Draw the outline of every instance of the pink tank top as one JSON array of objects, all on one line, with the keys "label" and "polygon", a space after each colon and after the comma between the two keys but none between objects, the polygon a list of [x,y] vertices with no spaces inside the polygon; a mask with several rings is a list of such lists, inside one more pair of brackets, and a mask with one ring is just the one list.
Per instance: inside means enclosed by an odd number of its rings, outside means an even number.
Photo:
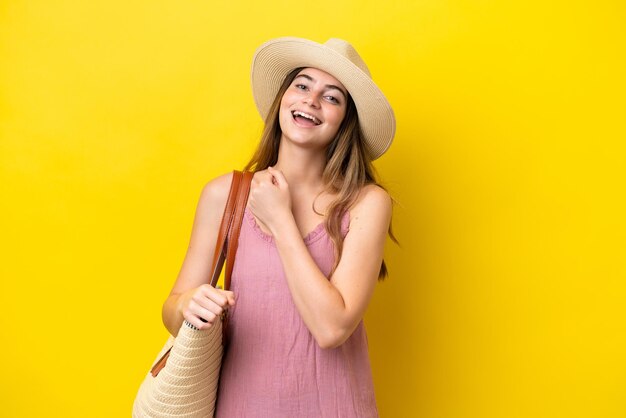
[{"label": "pink tank top", "polygon": [[[366,332],[362,320],[345,343],[334,349],[321,349],[300,316],[290,294],[280,257],[272,237],[264,233],[257,224],[251,212],[246,207],[230,288],[235,293],[236,303],[231,310],[228,325],[228,345],[223,357],[215,416],[225,418],[244,418],[368,417],[378,417],[368,353]],[[322,272],[328,277],[334,261],[333,245],[322,222],[303,239],[308,250]],[[342,219],[342,231],[344,238],[349,228],[349,212]]]}]

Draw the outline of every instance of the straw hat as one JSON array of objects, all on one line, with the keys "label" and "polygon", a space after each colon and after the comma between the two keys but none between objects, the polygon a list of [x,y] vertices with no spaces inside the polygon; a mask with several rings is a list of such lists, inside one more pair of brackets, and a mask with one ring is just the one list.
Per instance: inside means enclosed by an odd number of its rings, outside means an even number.
[{"label": "straw hat", "polygon": [[361,128],[369,155],[373,161],[383,154],[390,146],[395,133],[395,118],[392,108],[382,92],[373,81],[366,65],[352,45],[342,39],[332,38],[322,44],[305,39],[292,37],[284,37],[271,40],[261,45],[256,51],[253,59],[251,77],[254,100],[261,117],[265,120],[274,99],[285,77],[294,69],[300,67],[310,67],[319,69],[332,75],[344,85],[355,103]]}]

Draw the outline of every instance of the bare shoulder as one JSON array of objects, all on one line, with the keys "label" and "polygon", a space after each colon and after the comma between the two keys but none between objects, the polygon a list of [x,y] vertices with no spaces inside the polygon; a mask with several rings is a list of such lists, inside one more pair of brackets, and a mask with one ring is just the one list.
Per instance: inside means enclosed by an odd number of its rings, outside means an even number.
[{"label": "bare shoulder", "polygon": [[392,199],[388,192],[378,185],[372,184],[363,187],[360,192],[356,202],[350,211],[350,218],[351,230],[355,226],[366,224],[369,230],[374,224],[382,230],[386,231],[390,222],[392,211]]},{"label": "bare shoulder", "polygon": [[370,184],[363,187],[359,193],[359,195],[351,211],[355,215],[362,213],[365,213],[373,211],[386,213],[391,212],[392,206],[392,199],[388,192],[380,186],[374,184]]},{"label": "bare shoulder", "polygon": [[230,172],[219,176],[207,182],[204,186],[201,193],[200,201],[211,206],[222,207],[226,202],[232,181],[233,172]]}]

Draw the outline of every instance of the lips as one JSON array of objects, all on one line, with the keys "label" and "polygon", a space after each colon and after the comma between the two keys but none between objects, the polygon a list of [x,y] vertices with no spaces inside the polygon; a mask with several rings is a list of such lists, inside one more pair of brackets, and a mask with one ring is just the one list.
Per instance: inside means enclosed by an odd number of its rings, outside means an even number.
[{"label": "lips", "polygon": [[313,115],[299,110],[294,110],[296,111],[292,111],[292,116],[296,121],[305,126],[318,126],[323,122]]}]

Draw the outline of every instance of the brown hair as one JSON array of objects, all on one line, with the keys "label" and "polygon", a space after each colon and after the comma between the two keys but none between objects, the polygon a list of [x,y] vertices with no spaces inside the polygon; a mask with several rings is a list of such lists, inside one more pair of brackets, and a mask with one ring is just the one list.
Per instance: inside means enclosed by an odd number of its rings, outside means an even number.
[{"label": "brown hair", "polygon": [[[343,247],[343,239],[341,233],[341,222],[342,216],[355,202],[361,189],[368,184],[374,184],[386,190],[377,180],[377,174],[367,153],[360,127],[356,107],[350,95],[347,101],[346,113],[335,137],[328,146],[326,150],[326,163],[322,177],[326,192],[339,195],[328,206],[325,218],[325,227],[334,245],[335,251],[335,262],[330,274],[335,270],[339,262]],[[304,67],[295,69],[286,76],[269,110],[259,146],[243,170],[257,172],[277,164],[279,146],[282,133],[279,122],[279,110],[282,97],[297,75]],[[389,275],[384,259],[379,274],[379,281]],[[390,224],[388,233],[393,242],[398,243],[394,235]],[[320,215],[315,209],[313,204],[313,210]]]}]

